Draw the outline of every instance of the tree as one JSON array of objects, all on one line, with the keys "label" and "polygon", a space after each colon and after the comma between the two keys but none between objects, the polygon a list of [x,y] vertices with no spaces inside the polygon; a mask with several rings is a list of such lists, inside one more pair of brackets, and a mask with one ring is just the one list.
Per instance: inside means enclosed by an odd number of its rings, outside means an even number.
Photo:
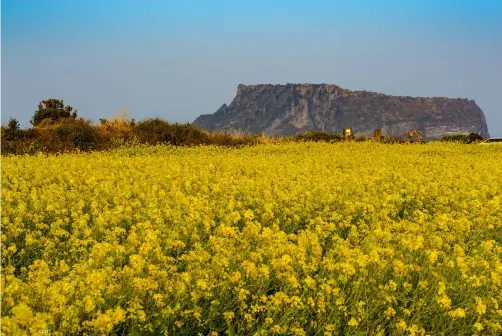
[{"label": "tree", "polygon": [[469,143],[474,143],[479,141],[483,141],[485,139],[477,133],[475,132],[473,132],[468,135],[469,141]]},{"label": "tree", "polygon": [[20,128],[19,123],[16,119],[10,118],[8,124],[6,128],[2,127],[2,139],[3,139],[5,135],[5,140],[16,140],[19,136],[20,132]]},{"label": "tree", "polygon": [[7,126],[8,130],[12,132],[13,133],[17,133],[15,132],[19,131],[20,127],[18,120],[13,118],[10,118]]},{"label": "tree", "polygon": [[77,110],[73,110],[73,107],[69,106],[65,106],[62,100],[52,98],[50,99],[44,100],[39,103],[38,108],[33,117],[31,121],[30,121],[32,125],[36,126],[42,121],[46,119],[50,119],[55,121],[59,120],[63,118],[77,118]]}]

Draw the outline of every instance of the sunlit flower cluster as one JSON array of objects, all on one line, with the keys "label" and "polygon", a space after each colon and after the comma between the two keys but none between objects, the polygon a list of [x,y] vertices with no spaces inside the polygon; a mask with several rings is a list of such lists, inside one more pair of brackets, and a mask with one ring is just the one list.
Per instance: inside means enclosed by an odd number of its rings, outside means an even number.
[{"label": "sunlit flower cluster", "polygon": [[458,144],[390,145],[367,143],[277,143],[244,148],[136,146],[107,152],[7,157],[2,158],[2,333],[6,335],[30,335],[48,331],[52,335],[179,335],[413,335],[502,335],[502,147]]}]

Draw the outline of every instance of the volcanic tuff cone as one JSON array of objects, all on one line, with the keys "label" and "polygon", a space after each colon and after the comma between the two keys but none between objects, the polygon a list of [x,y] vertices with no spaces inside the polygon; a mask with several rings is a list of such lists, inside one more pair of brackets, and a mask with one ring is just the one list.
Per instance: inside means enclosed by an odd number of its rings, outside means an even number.
[{"label": "volcanic tuff cone", "polygon": [[489,136],[484,113],[473,100],[438,97],[429,98],[402,96],[394,96],[372,92],[347,90],[335,85],[326,84],[244,85],[238,85],[237,93],[230,105],[223,104],[214,114],[201,115],[192,124],[210,130],[242,131],[271,136],[287,136],[313,130],[341,133],[344,127],[351,127],[356,135],[371,135],[376,128],[382,129],[382,135],[400,135],[409,130],[417,129],[423,131],[427,139],[437,139],[447,133],[465,133],[476,132],[485,138]]}]

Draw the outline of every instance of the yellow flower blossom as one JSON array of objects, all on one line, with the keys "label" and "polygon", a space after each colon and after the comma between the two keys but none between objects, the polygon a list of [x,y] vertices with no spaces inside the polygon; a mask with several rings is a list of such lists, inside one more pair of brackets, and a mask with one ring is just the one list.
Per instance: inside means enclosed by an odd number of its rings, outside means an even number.
[{"label": "yellow flower blossom", "polygon": [[454,318],[460,318],[465,317],[465,310],[461,308],[458,308],[454,310],[449,312],[449,315]]},{"label": "yellow flower blossom", "polygon": [[475,297],[476,304],[476,308],[475,310],[478,315],[482,315],[486,313],[486,308],[487,310],[486,304],[484,304],[482,299],[479,297]]},{"label": "yellow flower blossom", "polygon": [[234,312],[224,312],[223,315],[226,320],[229,321],[233,320],[235,315],[234,316]]},{"label": "yellow flower blossom", "polygon": [[396,315],[396,311],[391,307],[388,307],[386,311],[385,310],[385,315],[387,319],[389,319],[395,316]]},{"label": "yellow flower blossom", "polygon": [[409,335],[478,333],[500,334],[502,313],[502,248],[499,243],[502,230],[502,150],[496,146],[479,146],[433,142],[418,146],[387,145],[373,142],[297,143],[284,139],[253,147],[231,148],[208,146],[180,147],[169,145],[130,145],[104,152],[51,155],[2,156],[1,215],[2,269],[2,332],[8,335],[31,335],[46,330],[55,335],[142,334],[182,333],[189,334],[220,333],[316,335],[344,333]]},{"label": "yellow flower blossom", "polygon": [[33,312],[26,304],[22,303],[17,305],[12,309],[12,311],[14,316],[20,325],[28,325],[31,321],[33,317]]}]

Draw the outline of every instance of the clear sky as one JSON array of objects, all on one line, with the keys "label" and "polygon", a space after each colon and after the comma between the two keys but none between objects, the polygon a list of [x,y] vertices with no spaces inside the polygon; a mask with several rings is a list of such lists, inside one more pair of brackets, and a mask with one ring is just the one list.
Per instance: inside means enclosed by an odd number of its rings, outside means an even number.
[{"label": "clear sky", "polygon": [[485,113],[491,135],[502,137],[502,0],[385,0],[303,1],[262,0],[244,1],[136,0],[2,0],[2,90],[1,100],[2,124],[13,116],[26,127],[40,100],[57,96],[79,110],[79,116],[93,119],[108,118],[118,111],[127,111],[136,119],[159,116],[171,121],[191,122],[200,114],[214,113],[223,103],[230,103],[236,92],[238,84],[330,83],[354,90],[362,89],[396,95],[417,96],[442,96],[474,99]]}]

